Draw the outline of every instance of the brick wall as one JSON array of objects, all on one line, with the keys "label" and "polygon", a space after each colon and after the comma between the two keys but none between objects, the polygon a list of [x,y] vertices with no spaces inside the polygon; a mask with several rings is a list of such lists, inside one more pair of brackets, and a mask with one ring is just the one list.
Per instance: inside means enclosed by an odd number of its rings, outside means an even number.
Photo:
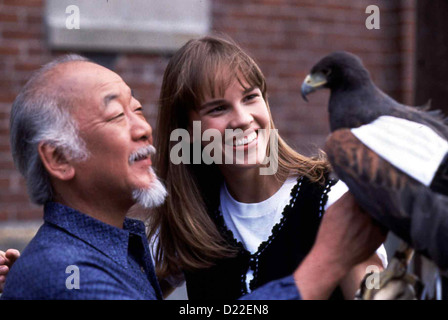
[{"label": "brick wall", "polygon": [[[215,28],[230,35],[250,51],[259,63],[267,78],[270,97],[270,104],[275,122],[281,134],[293,145],[300,150],[307,151],[311,145],[321,146],[328,130],[326,109],[328,94],[323,92],[310,97],[310,104],[301,100],[299,87],[310,68],[321,57],[332,51],[339,50],[351,51],[361,57],[372,74],[374,81],[387,92],[400,101],[412,103],[412,83],[414,30],[414,1],[374,1],[370,0],[340,1],[320,1],[304,0],[300,1],[254,0],[241,1],[214,1],[213,14]],[[376,4],[381,10],[381,30],[368,30],[365,26],[366,6]]]},{"label": "brick wall", "polygon": [[[321,146],[328,131],[326,108],[328,94],[323,91],[310,97],[310,103],[304,103],[300,96],[300,85],[310,68],[319,58],[333,50],[348,50],[361,56],[377,84],[396,99],[406,103],[412,103],[415,20],[415,0],[212,0],[212,27],[214,31],[223,32],[231,36],[256,59],[267,78],[270,104],[276,125],[283,137],[300,151],[308,153],[313,151],[313,146]],[[10,152],[8,132],[9,111],[12,101],[33,70],[63,52],[50,52],[45,44],[45,33],[43,23],[44,0],[0,0],[0,222],[40,219],[41,209],[29,203],[23,180],[13,166]],[[146,107],[146,115],[153,126],[155,118],[155,106],[162,76],[169,56],[156,54],[118,54],[114,68],[134,90],[137,97]],[[381,13],[381,30],[367,30],[365,26],[365,8],[373,4],[379,6]]]},{"label": "brick wall", "polygon": [[42,21],[43,1],[22,1],[0,0],[0,7],[0,221],[24,219],[34,219],[38,218],[36,207],[30,204],[26,194],[24,182],[20,175],[14,168],[10,153],[8,124],[11,104],[21,87],[25,83],[31,72],[50,59],[52,55],[47,51],[42,41],[44,35]]}]

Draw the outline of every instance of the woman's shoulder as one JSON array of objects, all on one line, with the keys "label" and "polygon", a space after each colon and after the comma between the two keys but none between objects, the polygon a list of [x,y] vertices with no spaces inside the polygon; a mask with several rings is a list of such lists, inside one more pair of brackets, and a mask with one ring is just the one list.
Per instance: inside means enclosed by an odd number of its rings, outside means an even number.
[{"label": "woman's shoulder", "polygon": [[328,191],[327,196],[327,201],[325,205],[325,210],[333,204],[347,192],[349,191],[348,186],[341,180],[334,179],[332,184]]},{"label": "woman's shoulder", "polygon": [[295,180],[295,186],[292,191],[296,190],[297,196],[301,193],[304,197],[309,198],[314,198],[318,201],[320,206],[323,206],[324,211],[331,205],[337,201],[340,197],[348,191],[347,185],[342,181],[334,177],[330,173],[326,173],[324,177],[318,181],[314,181],[306,176],[301,176],[289,177],[287,181],[290,183]]}]

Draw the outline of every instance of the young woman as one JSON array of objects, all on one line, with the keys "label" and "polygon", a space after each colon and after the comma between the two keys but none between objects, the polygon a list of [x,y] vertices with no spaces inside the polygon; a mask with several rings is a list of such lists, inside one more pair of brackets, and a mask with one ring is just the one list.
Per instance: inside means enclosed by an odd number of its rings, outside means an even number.
[{"label": "young woman", "polygon": [[[309,252],[314,242],[322,216],[327,208],[347,190],[344,183],[329,179],[330,167],[323,154],[313,158],[306,157],[296,152],[283,141],[275,129],[268,104],[265,78],[256,63],[238,46],[230,40],[210,36],[197,40],[191,40],[175,53],[165,71],[160,98],[156,145],[158,152],[156,162],[159,175],[166,184],[169,196],[165,204],[149,217],[152,232],[150,238],[157,237],[155,256],[159,276],[163,278],[183,273],[186,281],[189,299],[235,299],[270,281],[291,274]],[[331,297],[335,298],[353,298],[368,265],[382,266],[381,260],[375,255],[349,272]],[[213,139],[202,139],[199,155],[213,144],[214,148],[210,155],[216,162],[211,164],[202,157],[202,162],[198,164],[198,133],[203,134],[211,128],[216,135]],[[176,157],[174,149],[180,142],[171,136],[176,129],[186,129],[191,139],[191,145]],[[259,174],[262,168],[277,168],[270,174]],[[227,138],[226,130],[236,131],[236,137]],[[268,141],[278,141],[278,147]]]}]

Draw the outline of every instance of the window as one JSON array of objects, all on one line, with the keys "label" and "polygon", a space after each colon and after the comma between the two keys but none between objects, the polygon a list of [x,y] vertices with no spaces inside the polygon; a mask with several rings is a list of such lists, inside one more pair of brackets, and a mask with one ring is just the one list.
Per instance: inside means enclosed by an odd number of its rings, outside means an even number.
[{"label": "window", "polygon": [[[209,0],[91,0],[46,0],[45,19],[49,46],[53,49],[92,51],[169,52],[175,50],[191,38],[202,36],[208,32],[210,27],[210,9]],[[67,20],[77,19],[79,29],[68,27]],[[73,11],[74,7],[78,12]]]}]

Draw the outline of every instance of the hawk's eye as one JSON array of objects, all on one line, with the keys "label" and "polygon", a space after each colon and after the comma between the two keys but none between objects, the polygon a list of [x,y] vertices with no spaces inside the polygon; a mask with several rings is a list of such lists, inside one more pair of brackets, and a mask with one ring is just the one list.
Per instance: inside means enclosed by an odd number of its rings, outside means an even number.
[{"label": "hawk's eye", "polygon": [[331,73],[331,69],[327,68],[326,68],[322,70],[322,72],[325,76],[329,76]]}]

